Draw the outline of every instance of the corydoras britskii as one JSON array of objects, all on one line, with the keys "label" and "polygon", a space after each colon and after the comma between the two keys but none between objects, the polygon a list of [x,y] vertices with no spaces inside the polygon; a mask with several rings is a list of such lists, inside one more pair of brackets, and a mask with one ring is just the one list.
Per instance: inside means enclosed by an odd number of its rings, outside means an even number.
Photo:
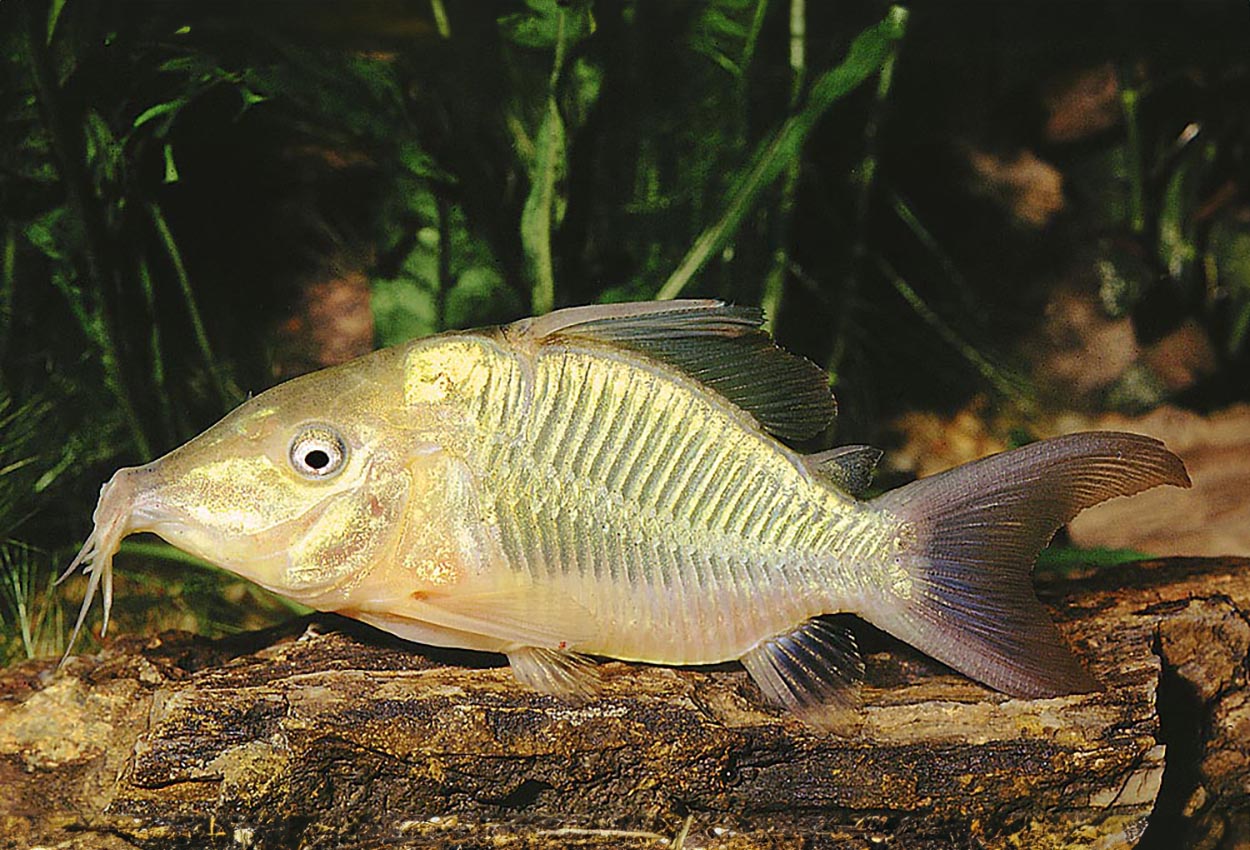
[{"label": "corydoras britskii", "polygon": [[1098,686],[1072,655],[1033,594],[1030,567],[1057,528],[1087,506],[1162,484],[1189,485],[1182,461],[1153,439],[1125,433],[1084,433],[1048,440],[980,460],[867,500],[858,499],[879,453],[860,446],[803,456],[778,440],[807,438],[828,426],[836,411],[822,370],[776,347],[759,328],[760,312],[707,300],[571,308],[499,328],[423,338],[287,382],[249,400],[204,433],[153,463],[119,470],[101,491],[92,534],[73,563],[91,572],[77,631],[101,582],[108,619],[112,557],[124,536],[142,530],[313,608],[343,613],[415,642],[505,653],[518,680],[545,692],[587,697],[597,681],[588,655],[679,666],[740,660],[767,698],[819,722],[825,706],[843,704],[862,668],[851,636],[821,617],[849,611],[981,683],[1016,696],[1045,696],[1092,690]]}]

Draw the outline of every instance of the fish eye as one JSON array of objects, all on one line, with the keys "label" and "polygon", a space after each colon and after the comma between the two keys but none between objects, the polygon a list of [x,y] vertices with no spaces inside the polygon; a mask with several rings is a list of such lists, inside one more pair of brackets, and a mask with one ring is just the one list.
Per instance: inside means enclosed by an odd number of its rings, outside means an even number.
[{"label": "fish eye", "polygon": [[331,477],[341,470],[347,460],[347,447],[345,442],[335,429],[326,424],[315,424],[306,426],[300,430],[292,441],[289,453],[290,462],[294,469],[306,478],[321,480]]}]

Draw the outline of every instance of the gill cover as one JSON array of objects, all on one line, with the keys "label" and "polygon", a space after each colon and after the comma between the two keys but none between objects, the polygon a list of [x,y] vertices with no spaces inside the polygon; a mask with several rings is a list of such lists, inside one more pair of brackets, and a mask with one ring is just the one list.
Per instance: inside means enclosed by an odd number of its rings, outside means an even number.
[{"label": "gill cover", "polygon": [[280,583],[272,589],[302,597],[332,590],[346,592],[366,575],[371,567],[390,554],[408,498],[409,476],[404,468],[382,463],[376,458],[370,461],[358,486],[337,493],[323,500],[310,514],[306,529],[295,535],[284,555],[286,562]]}]

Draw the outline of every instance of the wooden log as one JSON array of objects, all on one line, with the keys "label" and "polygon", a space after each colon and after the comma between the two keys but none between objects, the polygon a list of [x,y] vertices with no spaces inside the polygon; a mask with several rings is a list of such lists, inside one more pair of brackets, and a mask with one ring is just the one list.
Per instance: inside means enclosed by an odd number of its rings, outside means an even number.
[{"label": "wooden log", "polygon": [[1040,581],[1039,588],[1078,653],[1107,687],[1101,694],[1019,701],[985,689],[879,634],[868,634],[868,685],[860,724],[825,734],[767,707],[737,665],[705,671],[606,663],[602,698],[577,707],[525,690],[493,657],[416,648],[333,617],[214,642],[181,633],[118,640],[98,656],[75,659],[59,673],[50,662],[31,662],[0,673],[0,830],[3,846],[190,847],[798,848],[1093,847],[1245,847],[1250,837],[1250,693],[1246,687],[1250,637],[1250,561],[1206,559],[1146,562]]}]

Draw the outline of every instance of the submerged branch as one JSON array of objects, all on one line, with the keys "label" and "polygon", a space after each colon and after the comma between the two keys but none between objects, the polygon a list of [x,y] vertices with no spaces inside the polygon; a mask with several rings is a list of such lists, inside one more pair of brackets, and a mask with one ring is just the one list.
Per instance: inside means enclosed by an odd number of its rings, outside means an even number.
[{"label": "submerged branch", "polygon": [[[1111,575],[1085,569],[1080,578],[1042,577],[1040,596],[1063,601],[1060,630],[1104,685],[1102,692],[1049,699],[1012,699],[978,686],[880,635],[865,644],[868,678],[860,729],[822,734],[764,706],[741,669],[677,669],[619,663],[603,664],[603,694],[577,707],[521,687],[496,657],[421,648],[331,619],[211,641],[175,633],[118,640],[97,657],[73,659],[60,675],[49,675],[52,662],[33,662],[0,674],[0,780],[0,823],[15,846],[119,840],[122,846],[208,846],[217,836],[245,834],[253,850],[288,847],[296,831],[326,844],[520,847],[651,848],[660,835],[713,847],[733,829],[732,847],[748,850],[812,843],[834,846],[1131,846],[1140,836],[1160,847],[1171,827],[1191,838],[1246,809],[1246,683],[1242,671],[1250,638],[1250,573],[1244,560],[1192,559],[1121,565]],[[1185,726],[1204,730],[1189,748],[1165,745],[1167,731]]]}]

